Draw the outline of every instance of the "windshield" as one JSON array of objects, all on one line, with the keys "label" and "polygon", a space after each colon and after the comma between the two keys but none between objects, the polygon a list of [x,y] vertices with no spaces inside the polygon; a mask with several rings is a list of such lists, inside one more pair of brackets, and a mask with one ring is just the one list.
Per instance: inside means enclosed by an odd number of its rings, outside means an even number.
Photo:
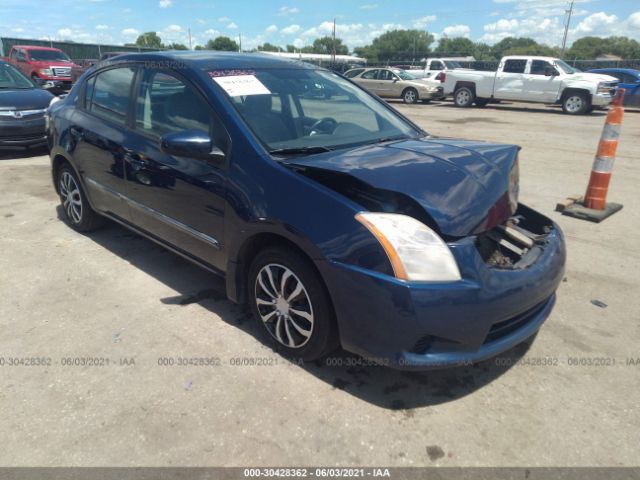
[{"label": "windshield", "polygon": [[415,76],[405,70],[400,69],[394,70],[392,71],[397,75],[403,80],[415,80],[416,78]]},{"label": "windshield", "polygon": [[449,69],[459,69],[463,68],[461,64],[458,62],[457,61],[445,60],[444,62],[446,67]]},{"label": "windshield", "polygon": [[36,61],[71,61],[69,57],[64,53],[60,51],[50,50],[29,50],[29,56],[31,60]]},{"label": "windshield", "polygon": [[[281,154],[309,153],[394,139],[419,137],[425,134],[387,108],[372,96],[340,76],[328,71],[308,69],[265,69],[240,72],[241,76],[235,76],[238,72],[209,72],[210,76],[223,88],[244,120],[270,152]],[[244,84],[237,90],[237,78]]]},{"label": "windshield", "polygon": [[26,89],[35,88],[32,82],[14,67],[6,63],[0,62],[0,89]]},{"label": "windshield", "polygon": [[556,66],[561,68],[565,73],[570,74],[581,72],[581,70],[576,68],[572,67],[565,62],[561,60],[556,60],[555,63]]}]

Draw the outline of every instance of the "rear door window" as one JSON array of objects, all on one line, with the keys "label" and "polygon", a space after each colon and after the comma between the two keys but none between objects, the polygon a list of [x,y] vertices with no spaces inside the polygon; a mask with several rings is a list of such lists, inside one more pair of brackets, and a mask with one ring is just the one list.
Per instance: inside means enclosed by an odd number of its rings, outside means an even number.
[{"label": "rear door window", "polygon": [[114,122],[122,125],[126,125],[127,113],[131,87],[136,70],[132,67],[123,67],[121,68],[115,68],[99,72],[95,77],[92,90],[89,87],[89,82],[85,91],[89,91],[91,95],[89,98],[85,97],[85,108],[97,116]]},{"label": "rear door window", "polygon": [[524,73],[527,62],[527,59],[510,59],[506,60],[503,68],[503,73]]},{"label": "rear door window", "polygon": [[374,80],[377,78],[378,70],[371,70],[366,72],[360,77],[363,79]]}]

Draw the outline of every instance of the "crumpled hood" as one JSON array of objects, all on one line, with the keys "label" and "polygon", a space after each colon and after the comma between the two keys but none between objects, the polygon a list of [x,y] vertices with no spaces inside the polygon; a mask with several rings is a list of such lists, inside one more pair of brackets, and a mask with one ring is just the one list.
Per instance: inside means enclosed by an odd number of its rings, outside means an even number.
[{"label": "crumpled hood", "polygon": [[403,194],[411,198],[424,208],[437,225],[442,234],[454,237],[460,237],[484,231],[506,220],[511,214],[508,198],[509,175],[517,157],[519,146],[450,139],[429,138],[416,140],[405,140],[382,145],[367,146],[341,152],[331,152],[288,160],[287,163],[314,169],[337,172],[351,176],[374,188]]},{"label": "crumpled hood", "polygon": [[567,80],[581,81],[598,82],[614,82],[618,83],[619,81],[618,79],[612,76],[600,73],[578,72],[567,77]]},{"label": "crumpled hood", "polygon": [[54,95],[47,91],[37,88],[31,89],[22,89],[0,90],[0,110],[21,110],[40,109],[47,108]]}]

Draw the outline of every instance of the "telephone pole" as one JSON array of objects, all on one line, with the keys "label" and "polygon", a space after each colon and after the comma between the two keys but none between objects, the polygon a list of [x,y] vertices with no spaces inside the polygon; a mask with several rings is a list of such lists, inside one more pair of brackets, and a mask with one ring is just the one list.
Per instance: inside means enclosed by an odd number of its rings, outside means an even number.
[{"label": "telephone pole", "polygon": [[565,53],[566,45],[567,38],[570,25],[571,17],[573,12],[574,2],[576,0],[572,0],[569,9],[564,11],[567,15],[562,45],[560,57],[563,58]]},{"label": "telephone pole", "polygon": [[188,32],[189,46],[189,50],[192,50],[192,41],[191,30],[189,26]]},{"label": "telephone pole", "polygon": [[336,21],[334,17],[333,28],[332,47],[332,65],[335,65],[336,49]]}]

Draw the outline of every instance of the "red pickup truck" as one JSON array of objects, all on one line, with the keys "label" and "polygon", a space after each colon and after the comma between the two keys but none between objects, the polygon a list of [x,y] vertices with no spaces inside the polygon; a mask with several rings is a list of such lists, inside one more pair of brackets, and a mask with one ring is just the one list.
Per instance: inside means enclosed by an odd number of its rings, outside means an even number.
[{"label": "red pickup truck", "polygon": [[6,61],[17,67],[22,73],[31,78],[38,84],[49,90],[67,91],[72,87],[71,70],[76,64],[62,51],[56,48],[28,45],[16,45],[11,48]]}]

